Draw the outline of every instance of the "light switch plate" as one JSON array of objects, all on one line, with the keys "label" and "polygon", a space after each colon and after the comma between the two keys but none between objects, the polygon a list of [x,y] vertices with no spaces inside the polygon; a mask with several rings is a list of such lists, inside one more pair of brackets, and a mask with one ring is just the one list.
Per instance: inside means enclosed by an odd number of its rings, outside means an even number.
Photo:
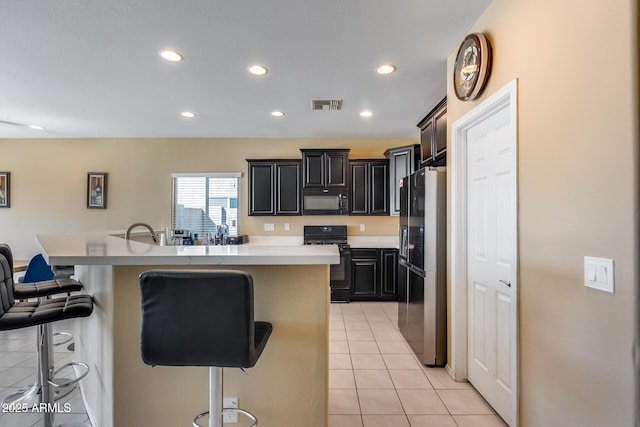
[{"label": "light switch plate", "polygon": [[610,293],[614,293],[614,260],[594,257],[584,256],[584,286]]},{"label": "light switch plate", "polygon": [[264,225],[264,231],[274,231],[274,224],[270,224],[266,223]]}]

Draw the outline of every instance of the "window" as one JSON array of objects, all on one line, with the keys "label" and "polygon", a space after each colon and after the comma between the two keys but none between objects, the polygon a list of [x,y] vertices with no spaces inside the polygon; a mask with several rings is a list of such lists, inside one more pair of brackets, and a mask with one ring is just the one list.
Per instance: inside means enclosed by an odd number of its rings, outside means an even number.
[{"label": "window", "polygon": [[172,174],[172,209],[171,224],[173,229],[188,230],[193,234],[198,234],[201,239],[208,233],[219,233],[226,228],[229,235],[237,235],[239,226],[238,220],[239,208],[238,204],[239,190],[239,179],[242,173],[221,173],[179,174]]}]

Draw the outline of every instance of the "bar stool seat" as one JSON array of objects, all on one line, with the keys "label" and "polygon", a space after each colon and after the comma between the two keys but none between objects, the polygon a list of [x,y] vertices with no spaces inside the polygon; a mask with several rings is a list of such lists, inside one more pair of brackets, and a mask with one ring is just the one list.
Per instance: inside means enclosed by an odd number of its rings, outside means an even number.
[{"label": "bar stool seat", "polygon": [[93,303],[91,296],[87,295],[73,295],[73,296],[53,298],[30,302],[16,302],[12,305],[8,307],[0,317],[0,330],[6,330],[17,329],[79,317],[85,317],[91,314]]},{"label": "bar stool seat", "polygon": [[18,299],[26,299],[44,297],[57,294],[61,294],[81,291],[83,289],[83,285],[75,279],[67,278],[55,279],[44,281],[25,283],[21,283],[15,286],[14,291],[14,297]]},{"label": "bar stool seat", "polygon": [[[193,421],[193,426],[199,427],[198,420],[209,415],[209,427],[221,427],[223,407],[222,368],[249,368],[254,366],[260,357],[272,332],[272,325],[267,322],[254,322],[253,279],[248,273],[228,270],[152,270],[140,274],[140,283],[142,307],[141,336],[141,353],[144,363],[154,366],[206,366],[210,368],[210,398],[209,411],[199,414]],[[257,418],[246,410],[228,408],[223,411],[234,411],[246,415],[257,425]]]}]

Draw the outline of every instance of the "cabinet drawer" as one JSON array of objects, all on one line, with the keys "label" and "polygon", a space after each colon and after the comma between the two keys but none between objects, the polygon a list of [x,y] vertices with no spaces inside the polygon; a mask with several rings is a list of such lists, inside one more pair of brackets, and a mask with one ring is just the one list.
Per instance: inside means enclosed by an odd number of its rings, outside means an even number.
[{"label": "cabinet drawer", "polygon": [[377,249],[353,249],[352,247],[352,259],[377,259]]}]

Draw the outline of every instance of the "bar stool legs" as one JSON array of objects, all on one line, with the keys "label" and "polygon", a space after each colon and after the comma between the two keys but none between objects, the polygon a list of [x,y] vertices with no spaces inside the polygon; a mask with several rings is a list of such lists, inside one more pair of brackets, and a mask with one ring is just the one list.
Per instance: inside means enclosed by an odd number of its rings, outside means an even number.
[{"label": "bar stool legs", "polygon": [[[36,334],[37,359],[38,363],[36,378],[33,385],[28,388],[20,390],[7,396],[2,403],[6,406],[10,406],[15,407],[19,406],[24,407],[31,407],[35,404],[40,403],[40,398],[42,385],[39,373],[41,369],[40,363],[41,359],[40,354],[41,348],[39,344],[42,339],[42,329],[37,327]],[[55,402],[72,392],[75,384],[64,387],[55,388],[53,397]],[[52,344],[52,348],[72,341],[73,337],[69,332],[58,332],[53,334],[55,336],[66,336],[67,338],[61,342]],[[51,351],[47,359],[52,363],[47,369],[53,368],[53,355]],[[51,337],[49,337],[49,342],[53,342]]]},{"label": "bar stool legs", "polygon": [[209,404],[209,415],[210,413],[209,427],[222,427],[223,395],[223,373],[222,368],[216,367],[209,367],[209,385],[210,389]]},{"label": "bar stool legs", "polygon": [[252,414],[245,410],[237,408],[223,408],[223,370],[219,367],[209,367],[209,411],[197,415],[192,422],[192,427],[204,427],[196,421],[209,415],[209,420],[208,427],[223,427],[223,412],[234,412],[242,414],[246,416],[254,422],[250,427],[255,427],[258,423],[257,418]]},{"label": "bar stool legs", "polygon": [[[45,323],[37,326],[39,336],[38,349],[38,353],[40,358],[38,374],[41,387],[41,403],[48,403],[53,401],[50,388],[49,379],[50,354],[50,328],[47,327]],[[53,427],[53,412],[45,411],[43,414],[43,423],[44,427]]]},{"label": "bar stool legs", "polygon": [[[65,365],[54,372],[52,367],[50,369],[52,357],[52,333],[50,324],[37,325],[39,339],[38,342],[38,353],[39,361],[38,378],[41,385],[40,404],[46,404],[47,408],[43,412],[43,427],[53,427],[55,411],[51,409],[54,403],[55,391],[58,388],[72,387],[88,374],[89,368],[86,364],[82,363],[72,362]],[[55,374],[65,368],[72,366],[81,366],[84,370],[78,377],[72,380],[66,379],[61,379],[55,380]]]}]

